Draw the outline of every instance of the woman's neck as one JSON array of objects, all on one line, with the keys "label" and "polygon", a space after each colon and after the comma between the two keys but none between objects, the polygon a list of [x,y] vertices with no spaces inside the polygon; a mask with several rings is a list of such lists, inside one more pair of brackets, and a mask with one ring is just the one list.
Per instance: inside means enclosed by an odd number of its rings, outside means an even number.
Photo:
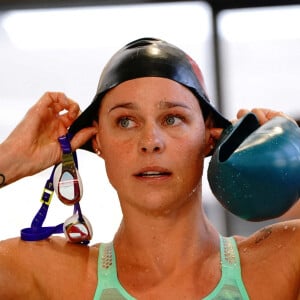
[{"label": "woman's neck", "polygon": [[173,267],[180,262],[182,257],[186,257],[198,259],[201,255],[205,256],[208,253],[212,253],[212,248],[218,249],[219,244],[218,233],[208,220],[203,212],[200,201],[191,201],[183,206],[168,213],[157,216],[143,214],[133,210],[127,210],[114,240],[114,244],[117,255],[121,255],[126,260],[131,260],[142,265],[153,264],[157,261],[162,268],[164,262],[166,269]]},{"label": "woman's neck", "polygon": [[208,287],[212,289],[219,277],[219,237],[217,232],[206,218],[198,201],[194,201],[196,202],[164,215],[154,217],[140,214],[125,215],[114,240],[114,245],[116,256],[118,275],[119,280],[126,289],[128,291],[138,299],[149,299],[149,295],[153,295],[153,299],[161,298],[161,295],[165,295],[170,292],[170,288],[180,282],[180,288],[181,294],[177,294],[170,298],[182,298],[188,289],[192,299],[206,293],[206,288],[193,284],[196,278],[202,278],[214,270],[214,274],[211,278]]}]

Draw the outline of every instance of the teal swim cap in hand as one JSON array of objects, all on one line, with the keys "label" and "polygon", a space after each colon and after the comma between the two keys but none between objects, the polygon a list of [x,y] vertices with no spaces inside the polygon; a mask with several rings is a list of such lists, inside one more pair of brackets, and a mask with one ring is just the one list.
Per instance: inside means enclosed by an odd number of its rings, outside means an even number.
[{"label": "teal swim cap in hand", "polygon": [[241,218],[251,221],[260,221],[275,218],[286,212],[298,199],[300,195],[300,129],[295,123],[283,117],[275,117],[260,127],[255,114],[249,113],[235,124],[226,128],[223,133],[209,164],[208,171],[208,179],[212,192],[218,200],[228,211]]}]

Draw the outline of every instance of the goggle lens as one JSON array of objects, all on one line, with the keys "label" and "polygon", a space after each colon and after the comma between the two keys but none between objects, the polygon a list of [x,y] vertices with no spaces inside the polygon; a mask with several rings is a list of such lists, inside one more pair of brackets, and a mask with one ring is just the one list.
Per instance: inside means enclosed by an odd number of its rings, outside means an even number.
[{"label": "goggle lens", "polygon": [[69,241],[74,243],[78,243],[91,240],[92,238],[92,228],[90,223],[87,219],[86,217],[82,216],[82,218],[80,221],[79,215],[76,214],[66,220],[63,227],[64,232],[66,237]]},{"label": "goggle lens", "polygon": [[61,163],[55,170],[54,179],[54,188],[56,193],[58,197],[64,204],[68,205],[72,205],[77,203],[81,200],[82,194],[82,182],[78,172],[75,168],[68,170],[63,170],[64,168]]},{"label": "goggle lens", "polygon": [[75,201],[79,198],[80,200],[80,193],[79,182],[78,178],[74,178],[72,174],[70,172],[66,171],[62,174],[62,175],[58,184],[58,191],[60,196],[64,199],[73,203],[75,199]]}]

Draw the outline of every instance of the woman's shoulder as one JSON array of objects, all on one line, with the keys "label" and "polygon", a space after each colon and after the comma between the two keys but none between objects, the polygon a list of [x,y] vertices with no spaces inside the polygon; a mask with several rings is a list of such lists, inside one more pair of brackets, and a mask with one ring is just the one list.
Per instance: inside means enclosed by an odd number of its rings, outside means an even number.
[{"label": "woman's shoulder", "polygon": [[[239,249],[240,256],[244,281],[253,299],[269,299],[273,298],[280,299],[298,299],[300,273],[300,220],[292,220],[273,224],[267,226],[247,237],[236,237],[237,244]],[[272,284],[270,287],[270,281]]]},{"label": "woman's shoulder", "polygon": [[273,257],[275,257],[275,253],[279,255],[287,252],[297,260],[298,260],[300,265],[300,220],[295,219],[287,221],[275,223],[262,228],[254,233],[247,237],[235,236],[239,249],[241,254],[249,252],[249,251],[254,252],[258,255]]},{"label": "woman's shoulder", "polygon": [[[67,286],[68,282],[77,282],[83,276],[88,276],[92,278],[96,273],[97,265],[98,251],[97,247],[69,243],[65,238],[57,236],[44,240],[32,242],[23,241],[19,238],[11,238],[0,242],[0,298],[2,299],[6,296],[14,294],[14,299],[18,299],[18,293],[25,295],[27,291],[34,300],[33,293],[42,290],[48,293],[60,287],[60,283],[65,281],[64,277],[68,274],[68,276],[71,280],[66,282],[65,289]],[[4,291],[8,295],[1,295]],[[18,285],[14,284],[18,281]]]},{"label": "woman's shoulder", "polygon": [[44,254],[53,252],[60,253],[64,253],[81,252],[88,252],[99,247],[96,245],[90,246],[72,243],[68,242],[66,238],[59,236],[52,236],[50,238],[38,241],[25,241],[18,237],[8,239],[0,241],[0,252],[13,255],[19,254],[20,255],[25,254],[29,254],[38,251],[38,253]]},{"label": "woman's shoulder", "polygon": [[68,242],[64,237],[58,236],[53,236],[50,238],[38,241],[24,241],[17,237],[1,241],[0,242],[0,264],[13,258],[13,261],[19,266],[26,265],[29,260],[32,267],[34,265],[40,269],[40,265],[48,264],[46,263],[51,260],[54,264],[61,263],[63,264],[70,263],[76,258],[77,264],[81,260],[85,261],[91,259],[96,259],[98,255],[98,245],[88,246],[89,245],[76,244]]},{"label": "woman's shoulder", "polygon": [[257,245],[263,243],[267,246],[268,244],[272,245],[275,241],[278,246],[280,242],[285,242],[295,247],[300,247],[300,220],[297,219],[275,223],[262,228],[251,235],[247,237],[235,236],[236,241],[242,246],[253,245]]}]

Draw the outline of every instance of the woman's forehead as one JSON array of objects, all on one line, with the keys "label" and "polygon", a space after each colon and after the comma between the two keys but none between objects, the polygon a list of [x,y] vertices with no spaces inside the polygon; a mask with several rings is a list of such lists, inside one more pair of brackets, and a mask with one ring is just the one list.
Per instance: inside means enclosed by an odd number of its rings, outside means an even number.
[{"label": "woman's forehead", "polygon": [[183,106],[198,105],[198,100],[190,90],[181,84],[167,78],[155,77],[144,77],[126,81],[118,85],[107,92],[102,101],[104,105],[113,105],[120,101],[125,102],[136,103],[137,106],[152,103],[164,108],[173,106],[177,103]]}]

